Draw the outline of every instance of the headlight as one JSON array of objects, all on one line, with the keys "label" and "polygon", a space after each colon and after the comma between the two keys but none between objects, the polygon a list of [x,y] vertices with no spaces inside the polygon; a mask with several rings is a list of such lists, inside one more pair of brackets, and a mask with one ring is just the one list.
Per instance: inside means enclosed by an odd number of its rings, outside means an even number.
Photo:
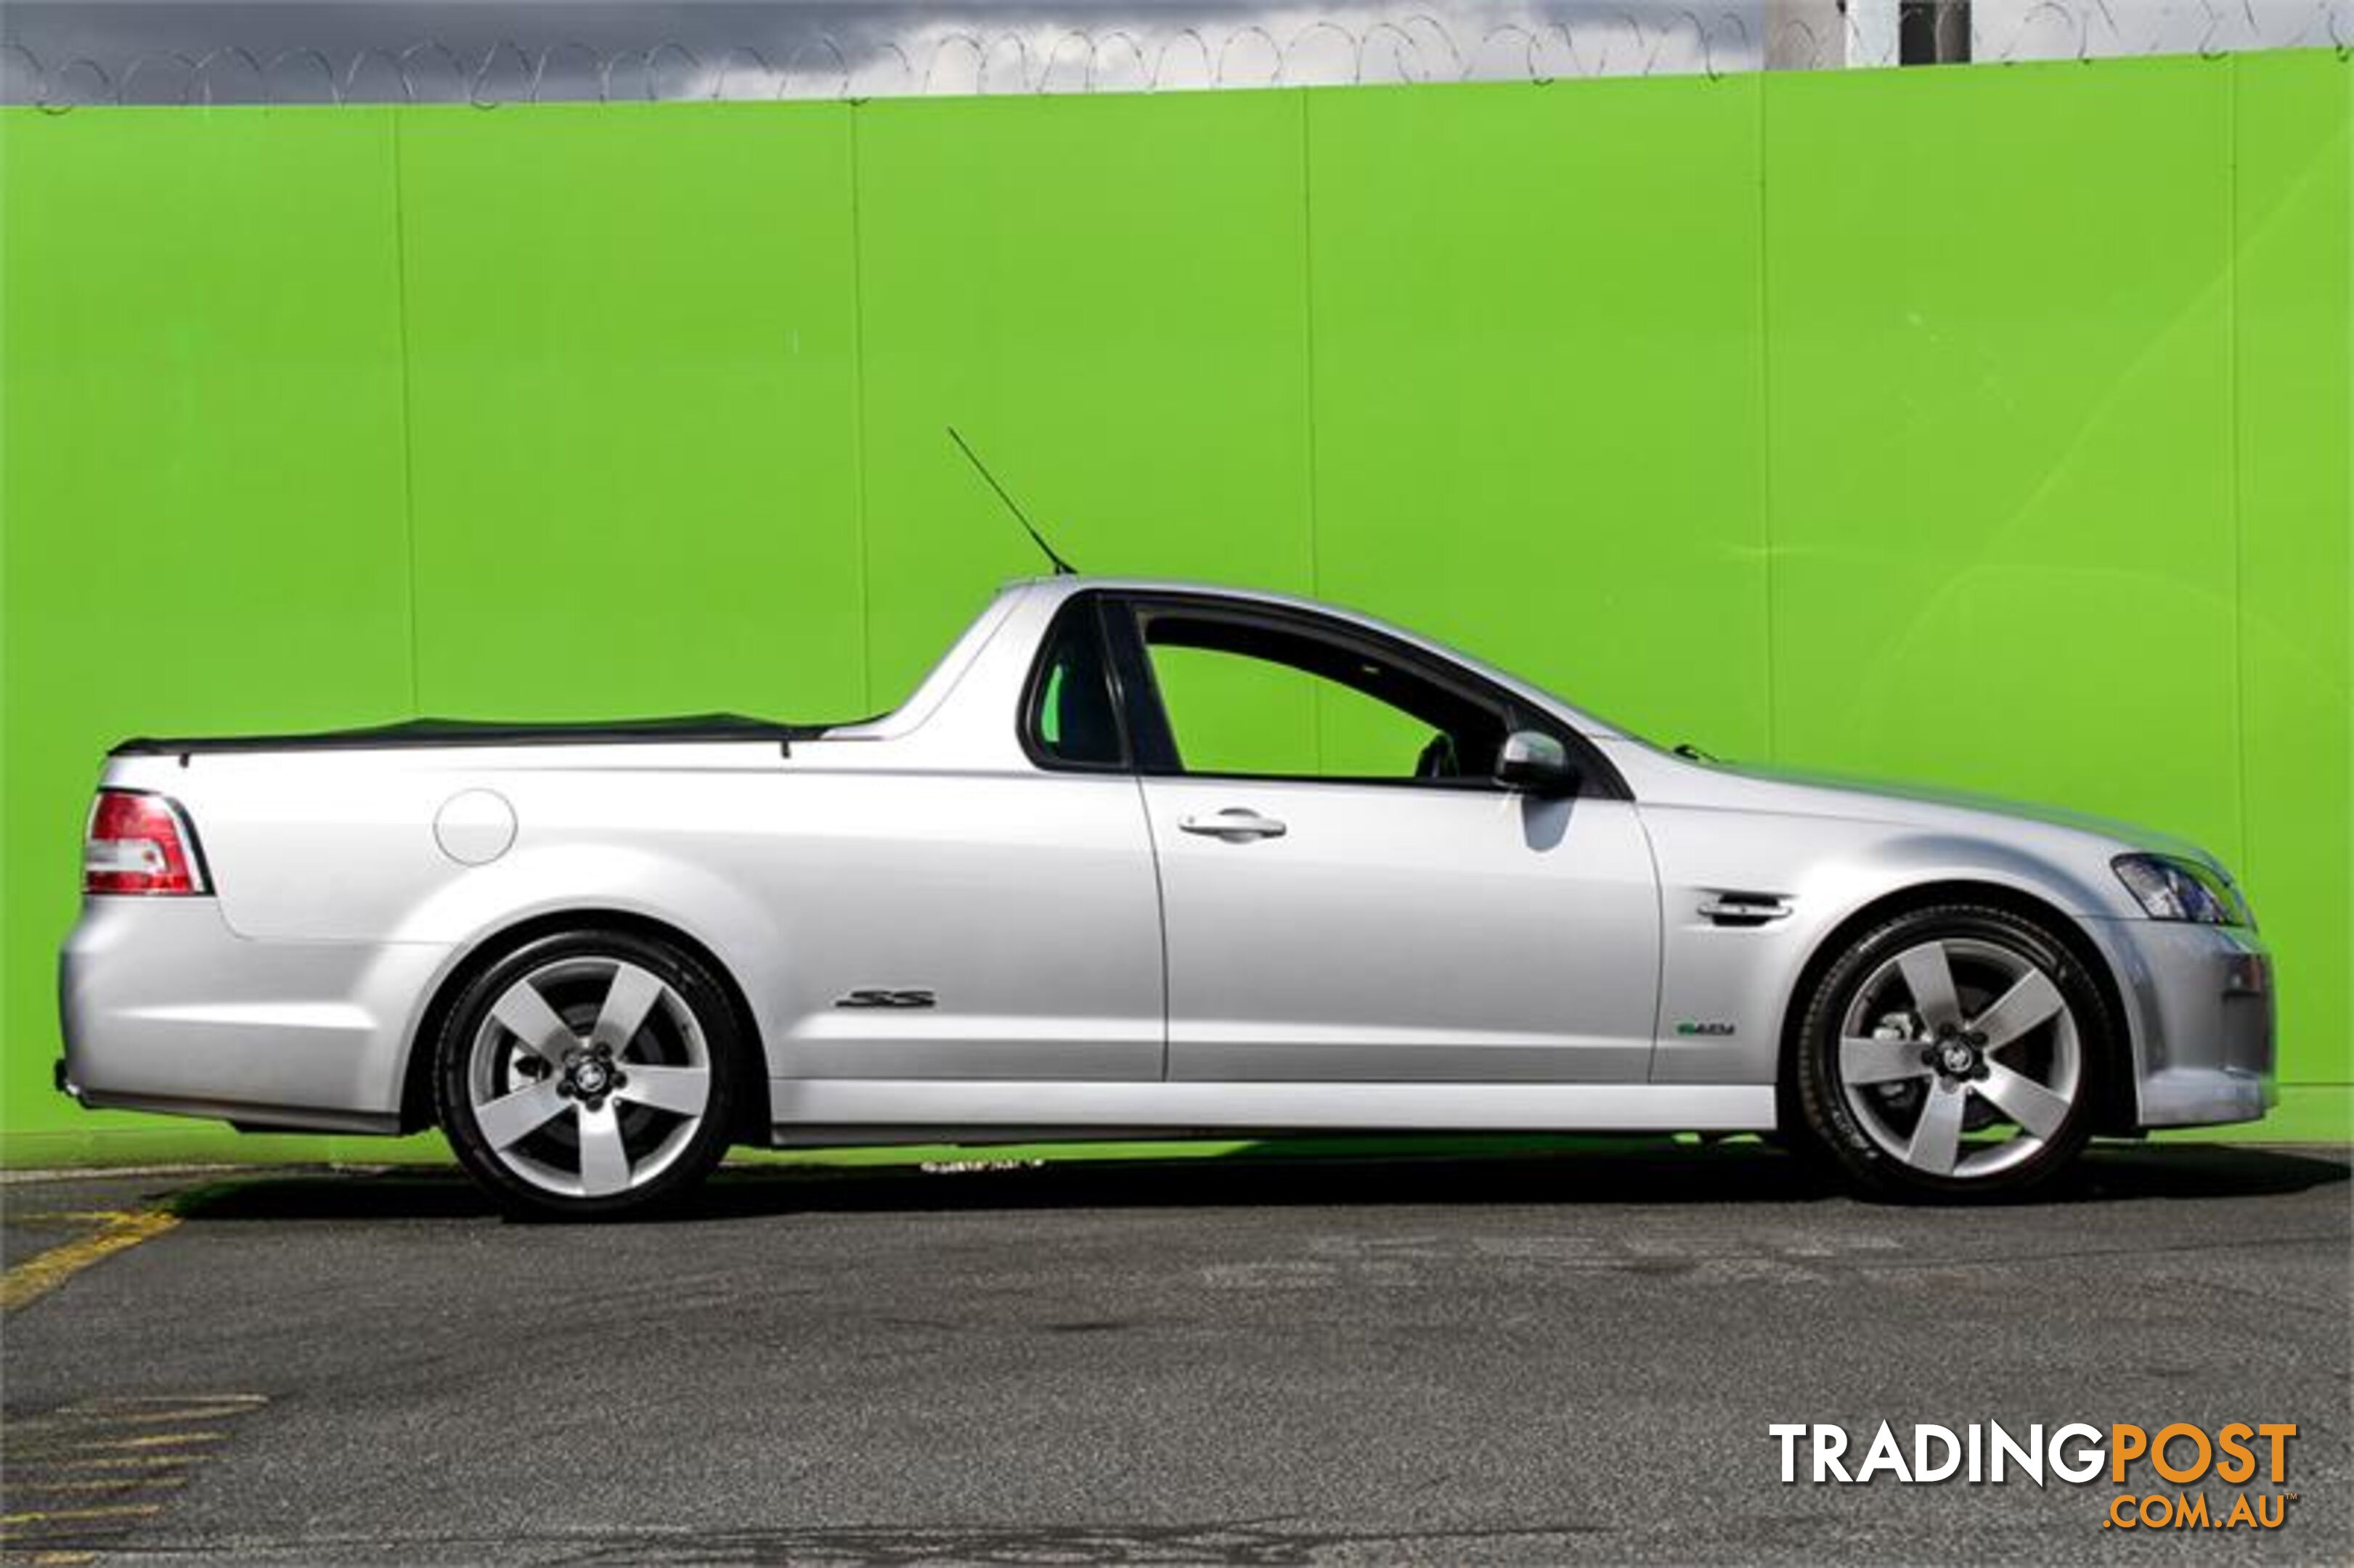
[{"label": "headlight", "polygon": [[2151,918],[2226,926],[2253,926],[2253,916],[2231,881],[2207,866],[2195,862],[2138,853],[2116,857],[2112,863],[2115,872]]}]

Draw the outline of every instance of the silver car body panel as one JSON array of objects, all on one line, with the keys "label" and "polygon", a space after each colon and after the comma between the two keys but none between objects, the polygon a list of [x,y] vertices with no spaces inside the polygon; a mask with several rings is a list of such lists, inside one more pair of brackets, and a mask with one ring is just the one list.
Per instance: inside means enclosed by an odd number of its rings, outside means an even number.
[{"label": "silver car body panel", "polygon": [[[779,1141],[1055,1131],[1365,1128],[1770,1128],[1785,1023],[1808,965],[1835,931],[1878,899],[1935,883],[1999,887],[2066,915],[2114,978],[2134,1054],[2134,1119],[2149,1127],[2259,1117],[2273,1095],[2270,973],[2253,932],[2148,920],[2108,868],[2129,849],[2206,856],[2175,840],[2055,812],[1713,766],[1657,749],[1525,683],[1402,629],[1304,599],[1180,584],[1064,577],[1006,588],[892,715],[802,737],[133,751],[108,759],[103,784],[170,795],[195,825],[216,891],[205,898],[89,897],[61,959],[68,1080],[87,1103],[225,1117],[246,1125],[392,1131],[431,1002],[474,951],[525,922],[607,912],[663,923],[706,950],[744,995],[764,1052]],[[1386,636],[1474,673],[1590,740],[1628,787],[1555,801],[1496,790],[1044,770],[1023,747],[1017,717],[1045,629],[1072,593],[1195,593],[1296,609]],[[933,1006],[838,1006],[855,992],[928,991]],[[1200,821],[1246,812],[1282,831],[1214,837]]]},{"label": "silver car body panel", "polygon": [[[1209,1082],[1645,1082],[1652,1052],[1659,946],[1657,895],[1646,837],[1631,803],[1612,800],[1543,800],[1519,794],[1283,780],[1148,779],[1141,787],[1159,858],[1168,967],[1169,1078]],[[1182,831],[1181,822],[1243,810],[1285,826],[1280,840],[1243,846]]]}]

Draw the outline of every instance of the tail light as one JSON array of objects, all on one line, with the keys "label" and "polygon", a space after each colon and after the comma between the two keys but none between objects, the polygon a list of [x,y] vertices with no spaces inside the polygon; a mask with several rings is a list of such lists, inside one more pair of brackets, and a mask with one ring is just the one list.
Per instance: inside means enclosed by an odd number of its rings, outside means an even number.
[{"label": "tail light", "polygon": [[161,895],[187,895],[208,891],[194,834],[178,805],[164,796],[137,790],[100,789],[91,811],[84,848],[84,893],[89,894]]}]

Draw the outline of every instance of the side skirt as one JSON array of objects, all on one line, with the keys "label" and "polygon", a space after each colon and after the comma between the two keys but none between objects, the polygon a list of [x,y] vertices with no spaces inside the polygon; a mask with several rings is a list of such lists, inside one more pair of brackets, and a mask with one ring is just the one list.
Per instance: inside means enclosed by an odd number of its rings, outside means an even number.
[{"label": "side skirt", "polygon": [[134,1111],[228,1121],[240,1132],[292,1132],[393,1137],[400,1133],[399,1118],[394,1115],[253,1104],[238,1101],[125,1094],[74,1088],[69,1090],[84,1108]]},{"label": "side skirt", "polygon": [[778,1142],[840,1141],[857,1132],[867,1141],[932,1139],[955,1130],[1178,1132],[1348,1130],[1660,1132],[1770,1131],[1776,1128],[1776,1096],[1772,1085],[1086,1082],[1020,1080],[771,1079],[771,1116]]}]

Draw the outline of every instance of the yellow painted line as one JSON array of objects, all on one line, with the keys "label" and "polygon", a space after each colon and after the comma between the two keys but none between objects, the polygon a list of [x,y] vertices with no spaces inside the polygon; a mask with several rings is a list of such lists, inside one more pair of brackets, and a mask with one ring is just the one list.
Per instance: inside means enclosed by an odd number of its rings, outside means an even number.
[{"label": "yellow painted line", "polygon": [[179,1223],[175,1215],[154,1211],[107,1212],[65,1216],[27,1216],[37,1218],[61,1217],[98,1224],[94,1234],[55,1246],[6,1270],[0,1277],[0,1311],[16,1311],[105,1258],[174,1228]]},{"label": "yellow painted line", "polygon": [[233,1404],[249,1408],[268,1404],[269,1395],[248,1393],[190,1393],[172,1395],[113,1395],[94,1397],[63,1408],[74,1412],[106,1410],[125,1407],[192,1404],[210,1405]]},{"label": "yellow painted line", "polygon": [[83,1443],[69,1443],[50,1446],[36,1445],[15,1451],[9,1456],[14,1461],[38,1460],[50,1456],[99,1453],[183,1446],[221,1441],[227,1434],[215,1431],[178,1434],[167,1434]]},{"label": "yellow painted line", "polygon": [[112,1505],[77,1509],[22,1511],[0,1514],[0,1528],[33,1523],[72,1522],[93,1520],[152,1516],[160,1511],[160,1505]]},{"label": "yellow painted line", "polygon": [[66,1430],[85,1431],[102,1426],[125,1425],[212,1420],[250,1413],[254,1405],[219,1404],[135,1411],[101,1411],[72,1407],[26,1420],[18,1425],[17,1430],[57,1431]]},{"label": "yellow painted line", "polygon": [[10,1216],[10,1223],[43,1225],[63,1225],[82,1226],[109,1223],[131,1213],[142,1213],[147,1211],[96,1210],[67,1210],[63,1211],[48,1211]]},{"label": "yellow painted line", "polygon": [[52,1480],[10,1478],[5,1489],[10,1493],[62,1491],[87,1492],[173,1489],[185,1485],[185,1478],[177,1476],[160,1477]]},{"label": "yellow painted line", "polygon": [[13,1455],[8,1457],[11,1463],[32,1462],[46,1469],[101,1469],[186,1467],[204,1455],[156,1455],[122,1457],[86,1458],[50,1458],[37,1455]]},{"label": "yellow painted line", "polygon": [[217,1431],[199,1431],[185,1433],[160,1434],[70,1445],[69,1452],[101,1452],[121,1449],[141,1449],[182,1446],[196,1444],[207,1444],[223,1440],[227,1434]]}]

